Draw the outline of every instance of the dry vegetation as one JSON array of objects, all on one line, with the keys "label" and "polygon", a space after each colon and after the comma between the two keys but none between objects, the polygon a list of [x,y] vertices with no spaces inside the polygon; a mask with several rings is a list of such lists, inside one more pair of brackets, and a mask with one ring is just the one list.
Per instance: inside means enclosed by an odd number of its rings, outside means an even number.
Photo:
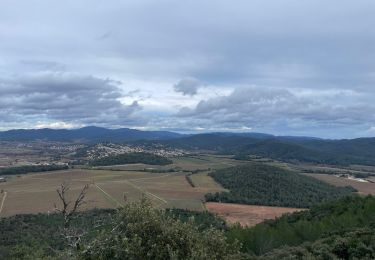
[{"label": "dry vegetation", "polygon": [[[366,195],[370,194],[375,195],[375,184],[374,182],[360,182],[353,180],[345,178],[334,176],[336,175],[322,174],[305,174],[305,175],[313,177],[320,180],[336,186],[342,187],[347,186],[351,186],[359,191],[358,192],[358,193]],[[370,181],[373,179],[375,180],[374,176],[369,178]]]},{"label": "dry vegetation", "polygon": [[303,209],[292,208],[278,207],[247,205],[236,204],[228,203],[223,203],[209,202],[205,204],[207,209],[211,212],[215,213],[222,217],[229,223],[233,224],[238,223],[243,226],[254,226],[260,223],[265,220],[270,219],[274,219],[283,215],[283,214],[290,213],[303,210]]}]

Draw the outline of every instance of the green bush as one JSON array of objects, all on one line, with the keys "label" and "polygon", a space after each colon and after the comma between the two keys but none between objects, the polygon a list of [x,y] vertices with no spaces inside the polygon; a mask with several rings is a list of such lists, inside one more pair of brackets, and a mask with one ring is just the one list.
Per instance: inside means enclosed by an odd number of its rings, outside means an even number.
[{"label": "green bush", "polygon": [[236,243],[228,244],[223,232],[210,228],[200,231],[197,226],[190,222],[183,222],[174,219],[160,210],[154,209],[147,200],[142,200],[140,204],[134,203],[128,204],[121,209],[115,222],[111,232],[104,232],[100,235],[81,252],[79,256],[80,259],[184,259],[239,259],[238,251],[239,247]]}]

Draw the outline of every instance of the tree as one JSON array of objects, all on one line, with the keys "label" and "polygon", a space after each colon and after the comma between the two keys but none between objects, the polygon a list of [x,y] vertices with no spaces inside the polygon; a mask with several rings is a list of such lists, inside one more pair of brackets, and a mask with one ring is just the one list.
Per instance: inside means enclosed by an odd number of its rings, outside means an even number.
[{"label": "tree", "polygon": [[82,189],[72,205],[72,201],[68,199],[67,193],[70,189],[69,184],[65,182],[63,182],[60,187],[56,190],[62,205],[60,209],[55,203],[55,211],[59,213],[63,216],[64,222],[63,228],[61,234],[67,242],[70,247],[74,249],[79,249],[80,243],[82,238],[86,233],[86,231],[81,229],[71,228],[69,224],[73,218],[75,213],[77,212],[82,205],[86,203],[85,197],[89,186],[87,183]]},{"label": "tree", "polygon": [[192,222],[184,223],[179,220],[175,220],[163,211],[155,209],[145,197],[140,203],[127,203],[119,212],[117,218],[110,230],[104,232],[100,235],[80,253],[79,258],[84,259],[192,259],[241,259],[241,255],[239,255],[239,246],[237,242],[228,245],[223,232],[212,228],[201,231]]},{"label": "tree", "polygon": [[86,193],[89,187],[88,183],[82,188],[78,196],[74,202],[73,207],[69,208],[69,206],[71,203],[67,197],[67,192],[68,192],[70,188],[68,183],[65,182],[61,184],[61,186],[55,191],[57,191],[59,198],[62,204],[62,208],[58,208],[55,203],[54,208],[55,206],[55,211],[56,211],[62,214],[64,218],[64,228],[67,228],[73,216],[82,205],[86,203],[85,199]]}]

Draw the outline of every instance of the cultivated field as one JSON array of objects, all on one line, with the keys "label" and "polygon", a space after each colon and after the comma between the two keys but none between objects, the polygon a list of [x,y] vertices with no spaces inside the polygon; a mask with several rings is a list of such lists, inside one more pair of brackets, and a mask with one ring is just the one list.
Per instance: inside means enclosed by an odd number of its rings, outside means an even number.
[{"label": "cultivated field", "polygon": [[125,170],[145,170],[143,169],[152,170],[162,170],[166,171],[172,169],[178,169],[187,171],[215,169],[225,168],[237,165],[245,162],[243,162],[229,158],[228,156],[201,155],[197,156],[188,156],[171,158],[173,162],[172,164],[163,166],[157,165],[133,164],[124,165],[106,166],[96,167],[102,169]]},{"label": "cultivated field", "polygon": [[283,215],[287,213],[291,213],[303,210],[303,209],[292,208],[278,207],[247,205],[227,203],[208,202],[205,205],[207,209],[211,212],[215,213],[224,218],[229,223],[233,224],[238,223],[244,226],[253,226],[260,223],[265,220],[270,219],[274,219]]},{"label": "cultivated field", "polygon": [[[59,203],[56,190],[64,181],[70,184],[70,195],[72,199],[77,195],[82,187],[86,184],[90,185],[87,195],[88,202],[83,209],[98,208],[115,208],[121,206],[127,201],[137,201],[143,196],[148,197],[157,208],[181,208],[200,211],[207,209],[223,217],[230,223],[238,223],[248,226],[256,225],[266,219],[273,219],[283,214],[297,211],[302,209],[217,203],[209,203],[203,204],[204,194],[226,191],[208,175],[210,171],[242,164],[247,162],[234,160],[226,156],[204,155],[188,156],[173,158],[173,164],[164,166],[136,164],[102,167],[98,169],[74,169],[62,171],[29,174],[9,177],[5,183],[0,183],[0,217],[26,213],[53,212],[55,203]],[[361,183],[324,174],[307,174],[314,177],[338,186],[344,186],[351,185],[365,194],[375,194],[375,183]],[[190,175],[193,186],[186,180],[186,175],[190,172],[198,172]],[[289,168],[288,164],[273,162],[285,168]],[[166,171],[160,173],[150,172],[148,170],[155,170]],[[174,172],[167,171],[174,168]]]},{"label": "cultivated field", "polygon": [[[7,216],[24,213],[52,212],[54,209],[54,204],[59,202],[57,196],[56,189],[64,182],[70,183],[70,194],[74,197],[86,183],[90,185],[87,196],[88,202],[84,209],[93,208],[111,208],[120,206],[126,201],[135,201],[140,199],[144,195],[150,199],[155,206],[162,208],[184,208],[192,210],[204,210],[202,202],[205,194],[209,192],[215,192],[223,189],[217,184],[204,172],[197,174],[195,179],[197,183],[196,187],[193,187],[187,182],[185,177],[186,173],[179,172],[167,173],[154,173],[139,171],[132,169],[127,171],[95,170],[72,169],[71,170],[31,174],[11,177],[4,183],[0,183],[0,190],[5,191],[1,194],[0,203],[5,193],[6,196],[0,216]],[[185,170],[190,168],[190,170],[213,167],[215,163],[210,161],[191,158],[176,159],[175,164]],[[143,165],[132,165],[132,167],[144,167],[142,169],[155,166]],[[129,166],[122,166],[125,168]]]},{"label": "cultivated field", "polygon": [[[337,177],[333,175],[325,174],[305,174],[305,175],[313,177],[320,180],[336,186],[340,186],[342,187],[347,186],[351,186],[358,190],[358,193],[366,195],[369,194],[375,195],[375,184],[374,182],[361,182],[354,180],[349,179],[340,177]],[[370,181],[373,179],[375,180],[374,176],[369,178]]]}]

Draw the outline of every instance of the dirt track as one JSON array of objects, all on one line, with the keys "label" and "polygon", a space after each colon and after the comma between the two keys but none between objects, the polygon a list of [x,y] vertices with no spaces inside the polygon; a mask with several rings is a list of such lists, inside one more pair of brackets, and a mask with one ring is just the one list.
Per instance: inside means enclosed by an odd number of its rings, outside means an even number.
[{"label": "dirt track", "polygon": [[0,206],[0,216],[3,209],[4,204],[7,196],[7,193],[6,190],[3,194],[2,200]]}]

